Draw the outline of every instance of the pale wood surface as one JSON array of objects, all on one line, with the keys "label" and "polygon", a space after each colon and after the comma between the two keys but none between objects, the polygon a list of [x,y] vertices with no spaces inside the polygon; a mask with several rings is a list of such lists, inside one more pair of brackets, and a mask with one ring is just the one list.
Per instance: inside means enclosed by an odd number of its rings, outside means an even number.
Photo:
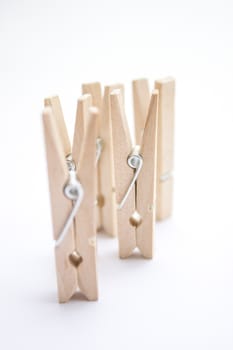
[{"label": "pale wood surface", "polygon": [[[102,112],[102,97],[101,84],[98,82],[95,82],[91,83],[87,83],[82,85],[82,92],[85,94],[90,94],[92,98],[92,106],[96,106],[99,110],[98,118],[97,123],[97,134],[98,138],[100,136],[100,132]],[[97,231],[99,230],[103,230],[105,225],[103,221],[102,220],[102,207],[98,205],[96,207],[96,225]],[[97,198],[100,198],[101,194],[100,184],[101,172],[100,162],[98,162],[96,170],[97,172]]]},{"label": "pale wood surface", "polygon": [[[112,124],[113,146],[114,162],[115,176],[115,181],[116,201],[118,205],[120,203],[132,179],[134,171],[128,166],[127,161],[128,156],[132,150],[132,146],[128,127],[124,112],[122,100],[122,94],[120,90],[115,90],[110,94],[111,106],[111,116]],[[119,245],[119,255],[121,258],[125,258],[132,254],[132,252],[136,246],[136,242],[135,227],[130,224],[130,218],[135,210],[135,186],[134,186],[122,208],[117,210],[117,226]]]},{"label": "pale wood surface", "polygon": [[[45,140],[47,159],[51,206],[54,237],[54,239],[57,239],[64,226],[66,220],[72,209],[72,202],[66,198],[63,193],[63,188],[68,178],[68,172],[65,157],[65,148],[61,138],[59,133],[57,120],[55,115],[51,108],[48,107],[43,110],[43,121]],[[59,302],[67,302],[77,289],[77,274],[73,267],[69,261],[69,255],[74,247],[74,231],[72,226],[60,246],[55,248],[56,270],[57,274],[58,294]]]},{"label": "pale wood surface", "polygon": [[57,121],[59,135],[62,141],[62,146],[63,144],[65,154],[67,155],[71,153],[71,147],[68,134],[65,123],[62,110],[61,104],[58,96],[54,96],[52,97],[46,98],[44,101],[44,105],[50,107],[51,107],[53,113],[56,118],[56,123]]},{"label": "pale wood surface", "polygon": [[137,210],[142,218],[141,224],[137,227],[136,232],[137,247],[145,258],[153,258],[153,244],[155,228],[155,211],[156,205],[155,201],[156,191],[156,180],[155,182],[156,174],[157,144],[158,109],[158,91],[154,90],[152,94],[149,109],[142,141],[141,149],[140,153],[143,159],[143,165],[137,181],[137,197],[136,202]]},{"label": "pale wood surface", "polygon": [[91,107],[92,103],[92,99],[91,95],[87,94],[86,94],[84,95],[83,95],[78,99],[76,115],[76,119],[74,132],[73,143],[72,152],[73,160],[75,161],[76,165],[79,163],[80,158],[83,144],[84,137],[86,130],[87,126],[87,122],[89,111],[90,106]]},{"label": "pale wood surface", "polygon": [[101,117],[102,101],[102,97],[101,84],[98,82],[94,82],[92,83],[88,83],[82,84],[82,93],[85,94],[90,94],[92,98],[92,106],[97,107],[99,111],[97,122],[97,134],[99,137],[101,122]]},{"label": "pale wood surface", "polygon": [[137,145],[141,145],[144,130],[149,107],[150,99],[150,94],[148,80],[146,79],[137,79],[132,82],[133,94],[134,116],[135,124],[135,137],[136,143]]},{"label": "pale wood surface", "polygon": [[[74,134],[74,143],[73,158],[78,164],[78,172],[81,184],[84,188],[84,197],[74,222],[68,233],[60,245],[55,248],[56,267],[57,271],[58,293],[59,302],[65,302],[69,300],[79,287],[82,293],[90,300],[96,300],[98,296],[96,271],[95,210],[96,188],[96,177],[93,176],[96,166],[96,128],[97,114],[96,110],[89,110],[91,103],[91,95],[84,95],[79,99],[76,120],[76,126]],[[69,140],[61,134],[63,129],[66,133],[66,129],[61,110],[57,106],[57,100],[50,103],[57,108],[47,107],[43,114],[43,119],[47,157],[53,221],[55,240],[59,237],[61,231],[72,209],[72,202],[65,197],[63,193],[64,186],[69,177],[67,166],[65,158],[70,152]],[[69,258],[75,249],[82,258],[82,262],[76,267],[71,263]]]},{"label": "pale wood surface", "polygon": [[123,85],[119,84],[105,86],[104,93],[102,109],[102,114],[100,132],[99,136],[103,139],[104,145],[103,151],[99,163],[100,170],[99,187],[100,191],[103,198],[103,205],[101,211],[101,221],[103,224],[103,228],[105,232],[111,236],[116,236],[117,232],[116,227],[116,207],[115,190],[114,192],[115,184],[115,180],[113,162],[112,130],[110,112],[110,93],[115,89],[121,89],[123,95],[124,90]]},{"label": "pale wood surface", "polygon": [[84,196],[75,220],[76,243],[76,248],[83,259],[82,263],[78,267],[78,281],[79,287],[83,294],[90,300],[96,300],[98,297],[97,278],[96,269],[96,212],[95,208],[96,192],[96,176],[94,176],[96,165],[96,139],[97,127],[98,109],[91,107],[89,110],[89,114],[87,120],[87,126],[82,149],[83,149],[77,171],[78,177],[84,189]]},{"label": "pale wood surface", "polygon": [[92,97],[92,105],[96,107],[100,110],[101,110],[102,104],[102,99],[101,84],[98,82],[94,82],[92,83],[88,83],[82,84],[82,93],[85,94],[90,94]]},{"label": "pale wood surface", "polygon": [[[172,214],[173,186],[173,182],[172,175],[173,168],[174,136],[174,106],[175,84],[175,80],[169,77],[164,79],[158,80],[155,82],[155,86],[159,91],[159,101],[158,124],[158,151],[157,174],[157,219],[162,220],[168,217]],[[168,179],[163,182],[162,177],[167,174],[172,174],[166,178]]]}]

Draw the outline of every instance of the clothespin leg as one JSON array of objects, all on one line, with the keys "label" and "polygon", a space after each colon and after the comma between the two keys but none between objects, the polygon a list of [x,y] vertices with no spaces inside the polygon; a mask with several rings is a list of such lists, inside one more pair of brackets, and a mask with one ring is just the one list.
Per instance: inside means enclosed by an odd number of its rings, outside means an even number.
[{"label": "clothespin leg", "polygon": [[151,98],[148,115],[146,122],[142,140],[141,151],[140,153],[143,159],[143,165],[137,181],[137,208],[138,212],[141,217],[141,221],[136,230],[136,234],[137,246],[142,254],[146,258],[153,258],[153,244],[155,228],[155,215],[156,205],[155,201],[156,193],[156,171],[157,149],[157,137],[158,115],[158,91],[154,90]]},{"label": "clothespin leg", "polygon": [[136,144],[141,145],[143,135],[149,108],[150,99],[150,95],[149,84],[147,79],[137,79],[132,82],[133,94],[134,115],[135,135]]},{"label": "clothespin leg", "polygon": [[[97,149],[98,147],[98,142],[100,142],[102,148],[103,146],[104,148],[104,143],[100,136],[100,132],[102,113],[101,115],[102,105],[102,99],[101,84],[98,82],[95,82],[91,83],[87,83],[82,85],[82,93],[91,95],[92,101],[92,106],[97,107],[99,111],[97,123]],[[96,230],[99,231],[103,231],[104,229],[104,225],[102,217],[102,213],[103,197],[101,194],[101,174],[100,159],[102,155],[102,149],[100,149],[100,152],[99,159],[97,159],[97,165],[96,170],[97,174],[97,195],[96,218]]]},{"label": "clothespin leg", "polygon": [[80,160],[82,150],[86,131],[87,129],[87,123],[89,115],[89,108],[91,107],[92,103],[92,98],[90,94],[86,94],[81,96],[78,100],[77,104],[76,117],[73,140],[72,153],[72,155],[73,159],[76,165],[77,166]]},{"label": "clothespin leg", "polygon": [[158,133],[158,153],[157,176],[157,220],[163,220],[172,215],[173,189],[173,170],[174,136],[174,104],[175,86],[175,82],[173,78],[166,78],[155,81],[155,88],[159,90]]}]

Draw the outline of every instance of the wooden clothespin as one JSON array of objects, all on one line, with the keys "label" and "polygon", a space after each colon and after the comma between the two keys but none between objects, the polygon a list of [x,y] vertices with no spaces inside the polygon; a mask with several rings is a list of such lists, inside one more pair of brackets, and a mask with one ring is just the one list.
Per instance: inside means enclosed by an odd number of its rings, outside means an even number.
[{"label": "wooden clothespin", "polygon": [[97,230],[104,232],[111,236],[116,236],[117,232],[116,219],[116,203],[114,187],[115,189],[115,180],[113,164],[113,154],[112,135],[110,115],[110,93],[115,89],[120,89],[124,93],[123,85],[119,84],[105,86],[103,95],[102,97],[101,84],[97,82],[93,83],[85,84],[82,85],[82,92],[90,94],[92,97],[92,104],[100,109],[100,117],[98,122],[97,141],[97,148],[99,144],[102,149],[100,158],[99,159],[97,173],[98,171],[98,190],[97,188],[98,198]]},{"label": "wooden clothespin", "polygon": [[91,107],[92,102],[90,95],[84,95],[79,99],[77,108],[76,123],[72,151],[70,144],[58,96],[49,98],[45,100],[45,108],[43,112],[43,121],[47,158],[52,216],[53,228],[55,243],[55,253],[59,302],[67,302],[78,289],[85,295],[88,300],[96,300],[98,297],[96,267],[96,230],[95,223],[96,177],[92,175],[95,173],[96,165],[96,125],[98,113],[97,109]]},{"label": "wooden clothespin", "polygon": [[[119,243],[119,254],[121,258],[125,258],[131,255],[134,249],[138,247],[142,255],[146,258],[152,258],[153,254],[153,240],[155,225],[155,189],[157,142],[158,102],[158,91],[154,90],[151,97],[149,109],[144,126],[139,135],[140,144],[132,148],[129,131],[124,112],[122,94],[120,90],[114,90],[110,95],[114,161],[115,177],[115,185],[117,208],[117,224]],[[139,130],[138,124],[136,129]]]},{"label": "wooden clothespin", "polygon": [[[166,78],[155,81],[155,87],[159,92],[158,123],[158,148],[157,173],[156,216],[157,220],[163,220],[172,215],[173,189],[173,168],[174,136],[174,106],[175,84],[175,80],[170,77]],[[133,82],[134,116],[135,120],[135,133],[136,143],[140,144],[142,137],[148,111],[150,97],[148,79],[139,79],[134,81]]]}]

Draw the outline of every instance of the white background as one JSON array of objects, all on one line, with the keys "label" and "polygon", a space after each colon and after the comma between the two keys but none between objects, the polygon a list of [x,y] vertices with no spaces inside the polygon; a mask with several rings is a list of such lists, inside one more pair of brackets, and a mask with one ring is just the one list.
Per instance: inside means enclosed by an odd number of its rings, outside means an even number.
[{"label": "white background", "polygon": [[[102,0],[64,1],[0,0],[0,133],[1,185],[0,198],[0,349],[8,350],[69,349],[126,349],[233,350],[233,168],[232,164],[233,130],[233,5],[231,0],[214,1],[200,0],[193,1],[175,0],[112,1]],[[175,189],[174,214],[172,218],[156,226],[155,260],[149,261],[137,258],[120,261],[117,256],[117,241],[103,236],[98,238],[98,264],[100,300],[96,302],[75,299],[60,306],[56,300],[56,284],[46,167],[40,114],[43,106],[43,98],[49,95],[59,94],[68,126],[72,136],[76,105],[81,83],[99,80],[104,83],[122,82],[126,84],[127,114],[132,122],[131,93],[130,86],[132,78],[149,77],[151,81],[172,74],[177,80],[176,106]]]}]

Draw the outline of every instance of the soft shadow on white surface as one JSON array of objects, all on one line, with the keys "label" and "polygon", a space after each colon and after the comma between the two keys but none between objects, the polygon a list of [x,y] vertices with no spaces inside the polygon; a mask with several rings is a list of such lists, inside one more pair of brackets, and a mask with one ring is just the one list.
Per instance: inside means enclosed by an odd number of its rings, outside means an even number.
[{"label": "soft shadow on white surface", "polygon": [[[220,3],[206,0],[189,2],[183,0],[145,1],[71,1],[25,1],[2,0],[0,4],[0,76],[1,123],[0,132],[1,180],[0,223],[0,348],[6,350],[20,349],[27,350],[78,348],[88,350],[142,349],[155,350],[233,350],[233,218],[232,214],[233,182],[232,152],[233,146],[232,90],[233,72],[232,22],[233,10],[232,1],[225,0]],[[40,115],[43,105],[43,98],[49,95],[60,95],[69,132],[72,137],[77,97],[79,96],[81,83],[98,80],[104,83],[123,82],[126,86],[126,111],[133,134],[130,80],[146,76],[150,78],[151,88],[154,79],[173,74],[177,81],[176,107],[175,178],[174,216],[170,219],[156,225],[155,256],[154,260],[145,260],[138,257],[122,260],[118,259],[117,240],[98,235],[98,258],[99,302],[87,302],[80,296],[74,297],[68,304],[57,304],[52,234],[45,157]]]}]

